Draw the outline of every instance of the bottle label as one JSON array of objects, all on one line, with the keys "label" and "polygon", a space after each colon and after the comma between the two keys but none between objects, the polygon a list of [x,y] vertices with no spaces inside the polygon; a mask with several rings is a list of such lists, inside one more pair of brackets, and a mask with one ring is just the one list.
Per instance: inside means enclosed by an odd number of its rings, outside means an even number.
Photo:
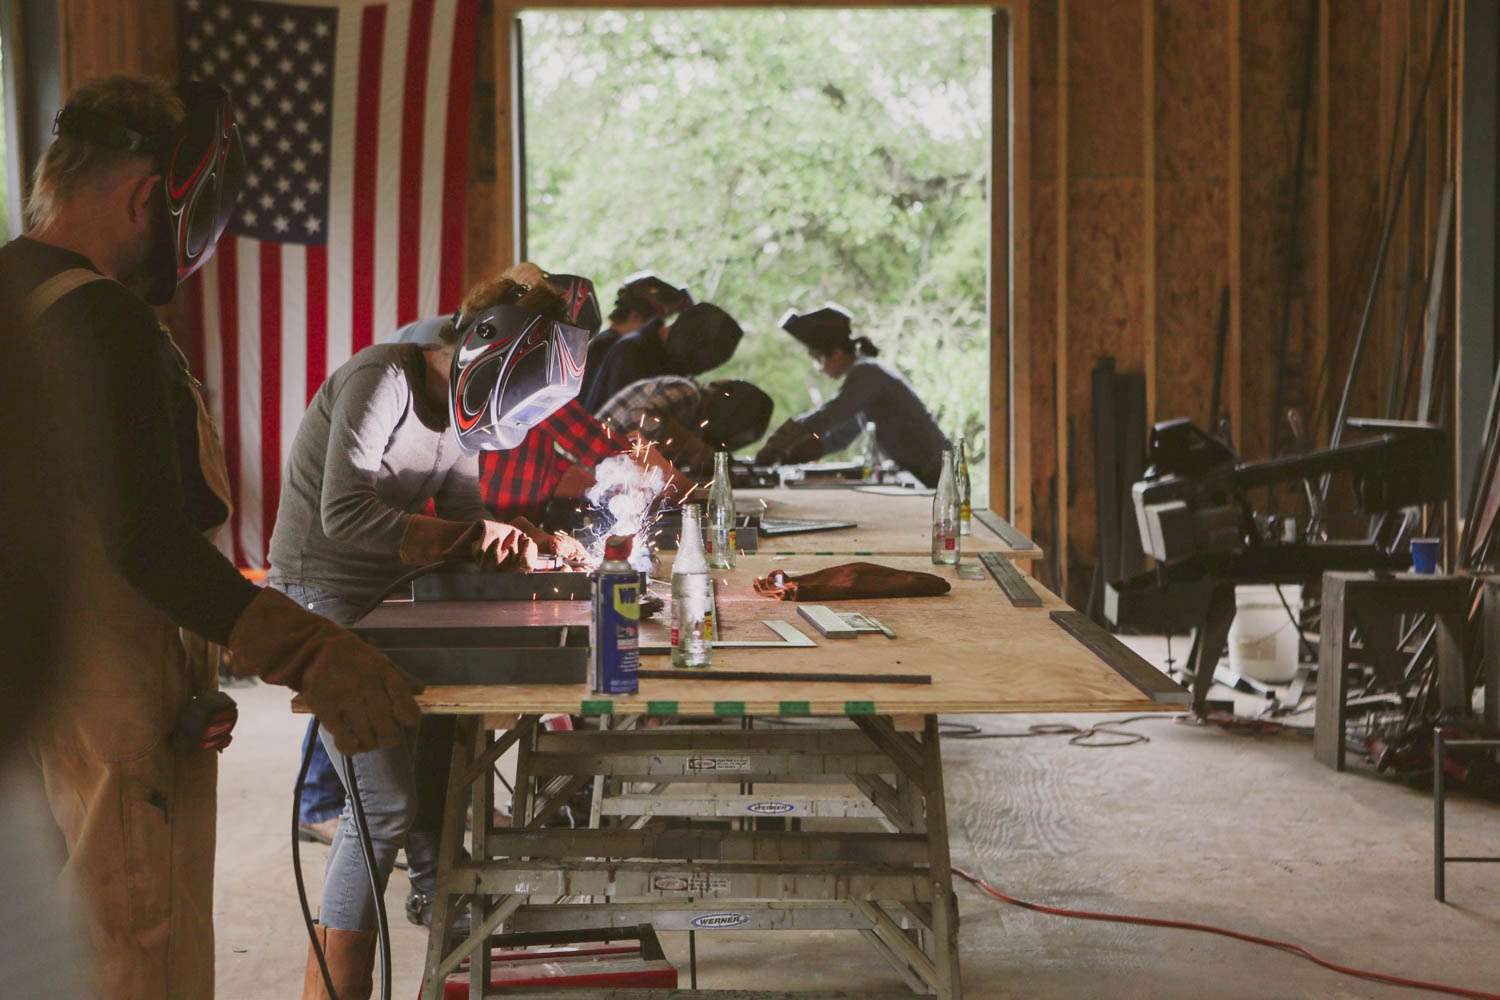
[{"label": "bottle label", "polygon": [[972,517],[972,510],[971,505],[966,503],[961,506],[960,515],[963,520],[970,520]]},{"label": "bottle label", "polygon": [[944,541],[944,549],[950,551],[956,549],[957,545],[957,539],[953,536],[945,536]]},{"label": "bottle label", "polygon": [[680,628],[675,624],[671,627],[670,641],[671,645],[675,647],[680,644]]},{"label": "bottle label", "polygon": [[702,635],[705,642],[713,642],[715,639],[715,625],[713,612],[711,611],[705,614],[702,625]]},{"label": "bottle label", "polygon": [[715,533],[710,530],[705,539],[705,552],[708,554],[712,554],[714,550],[713,538]]},{"label": "bottle label", "polygon": [[735,530],[731,529],[728,533],[728,542],[727,549],[731,552],[737,550],[737,535]]}]

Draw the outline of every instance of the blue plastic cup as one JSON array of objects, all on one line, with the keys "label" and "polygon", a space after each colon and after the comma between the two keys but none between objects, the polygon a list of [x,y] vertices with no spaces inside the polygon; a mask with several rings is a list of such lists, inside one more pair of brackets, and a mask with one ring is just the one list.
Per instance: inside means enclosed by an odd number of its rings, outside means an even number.
[{"label": "blue plastic cup", "polygon": [[1440,538],[1413,538],[1410,543],[1413,567],[1414,573],[1427,575],[1436,573],[1440,547]]}]

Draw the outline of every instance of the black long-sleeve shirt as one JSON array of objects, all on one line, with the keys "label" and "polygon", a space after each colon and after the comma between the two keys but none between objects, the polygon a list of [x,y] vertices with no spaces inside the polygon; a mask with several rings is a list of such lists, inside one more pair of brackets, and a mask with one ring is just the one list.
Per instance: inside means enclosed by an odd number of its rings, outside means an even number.
[{"label": "black long-sleeve shirt", "polygon": [[[226,519],[228,511],[206,484],[198,459],[196,412],[188,375],[147,304],[113,281],[95,281],[64,296],[22,335],[36,351],[37,372],[50,392],[62,395],[67,416],[57,436],[57,461],[76,470],[79,499],[95,513],[109,560],[119,574],[180,625],[213,641],[226,643],[234,624],[257,591],[201,533]],[[48,278],[71,268],[97,269],[82,255],[22,237],[0,247],[0,298],[18,315],[28,295]],[[39,525],[37,530],[67,530],[61,516],[56,525]]]},{"label": "black long-sleeve shirt", "polygon": [[876,422],[876,442],[882,452],[929,487],[935,486],[940,475],[943,450],[949,447],[949,442],[930,413],[907,381],[891,369],[869,358],[859,358],[846,372],[837,394],[817,409],[795,418],[805,429],[818,435],[825,454],[840,450],[854,442],[866,421]]}]

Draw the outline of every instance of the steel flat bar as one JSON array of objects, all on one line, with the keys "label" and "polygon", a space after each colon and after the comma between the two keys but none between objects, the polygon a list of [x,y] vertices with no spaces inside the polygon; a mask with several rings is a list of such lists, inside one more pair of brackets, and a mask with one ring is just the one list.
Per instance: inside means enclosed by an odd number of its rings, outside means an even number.
[{"label": "steel flat bar", "polygon": [[1172,681],[1111,634],[1078,611],[1051,611],[1051,619],[1138,689],[1159,704],[1189,704],[1192,699],[1188,692]]},{"label": "steel flat bar", "polygon": [[879,818],[884,814],[863,796],[779,796],[764,793],[747,795],[678,794],[646,795],[622,795],[605,798],[600,809],[602,815],[637,817],[649,816],[719,818],[753,817],[826,818]]},{"label": "steel flat bar", "polygon": [[1013,526],[1010,522],[994,512],[987,509],[975,509],[972,516],[1013,549],[1023,551],[1029,551],[1037,548],[1036,543]]},{"label": "steel flat bar", "polygon": [[870,738],[855,729],[811,728],[805,731],[728,729],[721,727],[709,730],[673,726],[660,729],[539,734],[535,750],[545,753],[636,754],[667,752],[709,753],[759,751],[815,753],[873,753],[879,750]]},{"label": "steel flat bar", "polygon": [[732,903],[667,901],[593,904],[542,904],[523,906],[513,916],[511,926],[519,931],[546,932],[571,929],[630,928],[649,922],[659,931],[692,931],[763,930],[786,931],[827,930],[861,930],[873,927],[871,921],[851,905],[787,901],[737,901]]},{"label": "steel flat bar", "polygon": [[1015,607],[1040,608],[1043,601],[1030,586],[1011,560],[998,553],[982,552],[978,556],[980,562]]},{"label": "steel flat bar", "polygon": [[735,780],[771,780],[815,775],[887,774],[897,767],[885,754],[769,753],[724,754],[710,751],[701,753],[641,755],[615,754],[609,755],[552,753],[532,755],[532,775],[543,776],[604,774],[625,779],[671,779],[679,781],[722,781],[727,774]]}]

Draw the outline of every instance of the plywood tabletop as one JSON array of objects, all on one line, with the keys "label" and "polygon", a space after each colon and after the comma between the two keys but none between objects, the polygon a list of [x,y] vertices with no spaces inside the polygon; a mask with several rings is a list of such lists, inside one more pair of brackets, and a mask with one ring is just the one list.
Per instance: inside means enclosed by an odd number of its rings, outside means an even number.
[{"label": "plywood tabletop", "polygon": [[[759,539],[761,554],[811,554],[815,553],[930,556],[931,496],[874,493],[855,488],[783,488],[759,490],[735,490],[736,504],[740,513],[763,512],[767,517],[820,521],[853,521],[856,528]],[[985,511],[986,524],[976,515],[972,534],[961,539],[964,556],[983,552],[998,552],[1017,560],[1042,559],[1042,550],[997,515]]]},{"label": "plywood tabletop", "polygon": [[[797,605],[755,595],[751,581],[777,567],[796,574],[849,561],[845,556],[742,556],[735,571],[716,573],[721,639],[775,639],[762,620],[788,621],[819,644],[811,649],[716,649],[713,670],[880,674],[931,674],[931,685],[828,682],[720,681],[697,679],[687,670],[681,679],[645,679],[634,696],[594,696],[582,685],[429,687],[419,698],[424,711],[437,714],[503,713],[844,715],[851,714],[986,714],[1061,712],[1136,712],[1173,709],[1151,699],[1054,622],[1049,612],[1068,610],[1062,600],[1027,578],[1041,599],[1041,607],[1014,608],[992,579],[961,579],[953,567],[934,567],[928,557],[881,557],[874,561],[897,568],[936,572],[954,585],[950,595],[935,598],[830,602],[832,608],[871,613],[898,633],[895,640],[876,635],[826,640],[798,616]],[[578,624],[588,619],[587,602],[525,602],[513,604],[450,604],[387,606],[365,624],[390,627],[413,624],[450,625]],[[671,669],[667,656],[642,658],[644,669]],[[657,622],[646,629],[648,638],[664,626]]]}]

